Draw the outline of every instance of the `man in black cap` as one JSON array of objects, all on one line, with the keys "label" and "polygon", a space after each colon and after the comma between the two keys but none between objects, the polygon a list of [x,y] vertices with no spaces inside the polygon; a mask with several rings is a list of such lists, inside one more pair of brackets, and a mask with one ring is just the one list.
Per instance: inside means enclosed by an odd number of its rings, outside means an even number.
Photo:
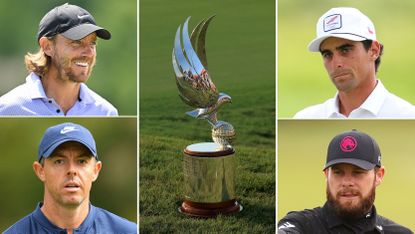
[{"label": "man in black cap", "polygon": [[47,129],[39,145],[38,156],[37,160],[33,164],[33,168],[38,178],[44,185],[44,196],[43,201],[38,204],[36,208],[32,213],[18,221],[4,232],[5,234],[32,233],[137,233],[137,225],[106,210],[93,206],[89,200],[92,183],[97,179],[103,164],[98,159],[95,141],[89,130],[80,125],[72,123],[64,123],[53,126]]},{"label": "man in black cap", "polygon": [[91,90],[84,84],[88,79],[95,64],[96,54],[96,43],[97,37],[108,40],[112,37],[109,31],[97,25],[91,14],[82,8],[74,5],[64,4],[49,11],[40,22],[37,38],[40,48],[36,54],[28,53],[25,57],[26,67],[30,73],[26,79],[26,83],[15,88],[0,98],[0,115],[15,115],[26,116],[30,115],[53,116],[78,116],[82,115],[95,116],[114,116],[118,115],[117,109],[107,101]]},{"label": "man in black cap", "polygon": [[384,176],[385,170],[381,163],[381,155],[379,147],[373,138],[366,134],[355,130],[337,135],[333,138],[328,147],[326,164],[323,169],[326,178],[327,186],[326,188],[327,200],[323,207],[290,212],[278,222],[278,234],[291,233],[317,233],[321,234],[326,233],[414,233],[408,229],[395,223],[377,214],[374,204],[376,187],[381,184]]}]

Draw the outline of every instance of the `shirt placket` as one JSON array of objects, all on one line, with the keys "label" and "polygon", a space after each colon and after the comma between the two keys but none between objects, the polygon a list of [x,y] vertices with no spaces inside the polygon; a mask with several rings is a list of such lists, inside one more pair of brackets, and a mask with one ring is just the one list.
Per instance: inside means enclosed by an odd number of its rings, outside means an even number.
[{"label": "shirt placket", "polygon": [[85,106],[84,104],[85,104],[81,98],[78,98],[77,102],[67,111],[67,115],[78,115],[78,113],[85,113],[85,110],[83,110]]},{"label": "shirt placket", "polygon": [[49,110],[53,112],[55,114],[53,115],[64,116],[64,113],[61,108],[56,102],[57,101],[53,101],[55,100],[51,98],[48,98],[46,102],[46,104]]}]

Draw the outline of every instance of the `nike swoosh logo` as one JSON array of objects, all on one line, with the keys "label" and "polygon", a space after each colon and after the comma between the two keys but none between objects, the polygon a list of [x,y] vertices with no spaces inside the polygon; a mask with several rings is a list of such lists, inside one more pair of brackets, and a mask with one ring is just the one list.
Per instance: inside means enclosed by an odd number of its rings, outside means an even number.
[{"label": "nike swoosh logo", "polygon": [[89,16],[90,15],[85,14],[87,15],[77,15],[78,19],[82,19]]},{"label": "nike swoosh logo", "polygon": [[61,134],[65,134],[73,131],[78,131],[78,129],[77,129],[73,126],[67,126],[63,128],[60,132]]}]

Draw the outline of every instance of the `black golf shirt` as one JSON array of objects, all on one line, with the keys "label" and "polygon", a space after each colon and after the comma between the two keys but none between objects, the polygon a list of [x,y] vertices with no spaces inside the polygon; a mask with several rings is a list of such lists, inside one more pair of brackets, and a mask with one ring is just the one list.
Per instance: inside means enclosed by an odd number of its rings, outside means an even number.
[{"label": "black golf shirt", "polygon": [[301,211],[290,212],[278,222],[278,234],[315,234],[335,233],[342,234],[354,233],[359,234],[364,233],[368,234],[375,233],[386,233],[384,234],[393,233],[413,233],[412,231],[377,214],[375,206],[371,211],[363,217],[350,221],[343,220],[338,216],[335,213],[332,207],[326,202],[323,207],[319,207],[312,209],[308,209]]}]

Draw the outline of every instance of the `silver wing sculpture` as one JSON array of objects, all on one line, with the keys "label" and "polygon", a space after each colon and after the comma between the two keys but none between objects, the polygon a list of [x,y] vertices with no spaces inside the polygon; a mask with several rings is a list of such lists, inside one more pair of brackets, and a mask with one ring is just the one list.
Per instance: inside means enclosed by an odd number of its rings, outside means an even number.
[{"label": "silver wing sculpture", "polygon": [[188,24],[190,17],[187,18],[181,31],[181,25],[177,28],[172,56],[173,67],[176,77],[176,83],[179,91],[179,95],[183,102],[197,109],[187,112],[189,116],[200,119],[206,119],[212,126],[212,136],[213,140],[224,148],[230,147],[231,140],[235,137],[235,132],[233,126],[229,123],[217,120],[217,111],[223,104],[231,102],[231,97],[224,93],[219,93],[209,74],[205,48],[205,39],[208,26],[214,16],[212,16],[201,21],[194,29],[191,34],[190,39],[188,32]]}]

